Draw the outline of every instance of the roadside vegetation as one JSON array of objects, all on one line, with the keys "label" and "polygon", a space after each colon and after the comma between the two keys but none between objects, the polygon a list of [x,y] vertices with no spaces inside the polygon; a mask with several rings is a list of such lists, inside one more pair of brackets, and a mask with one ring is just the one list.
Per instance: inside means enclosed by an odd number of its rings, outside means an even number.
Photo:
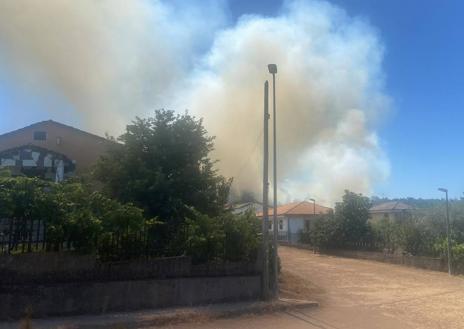
[{"label": "roadside vegetation", "polygon": [[[209,137],[201,122],[188,114],[178,115],[171,111],[158,110],[152,118],[142,119],[138,118],[127,127],[126,132],[115,141],[114,146],[97,164],[92,174],[66,181],[60,184],[29,177],[10,177],[6,171],[0,174],[0,218],[13,219],[17,229],[10,244],[23,240],[32,222],[40,220],[45,229],[40,251],[70,250],[85,254],[95,254],[103,259],[124,259],[143,256],[167,256],[190,255],[195,262],[236,261],[252,261],[258,256],[260,223],[254,214],[234,215],[225,208],[232,181],[218,174],[214,167],[215,161],[210,159],[214,138]],[[38,244],[32,246],[36,249]]]},{"label": "roadside vegetation", "polygon": [[[311,225],[309,230],[302,232],[302,242],[309,244],[318,249],[356,249],[434,257],[440,257],[447,260],[447,244],[444,203],[439,200],[424,200],[408,199],[404,201],[415,207],[414,211],[394,219],[384,219],[372,222],[369,218],[369,209],[373,202],[381,200],[372,200],[366,197],[346,190],[342,202],[336,204],[334,213],[319,216]],[[452,200],[450,204],[452,260],[456,272],[464,273],[464,200]]]}]

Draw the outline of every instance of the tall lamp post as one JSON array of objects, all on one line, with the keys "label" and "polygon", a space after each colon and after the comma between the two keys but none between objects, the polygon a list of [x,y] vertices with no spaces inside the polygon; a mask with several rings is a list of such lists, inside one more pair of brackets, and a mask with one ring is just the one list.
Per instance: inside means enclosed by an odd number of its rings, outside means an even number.
[{"label": "tall lamp post", "polygon": [[262,289],[263,299],[267,300],[269,297],[269,245],[268,241],[269,225],[269,215],[268,210],[269,206],[268,197],[269,186],[268,173],[268,162],[269,158],[268,153],[268,123],[269,119],[268,96],[268,81],[265,81],[264,88],[264,123],[263,136],[264,138],[263,149],[263,216],[262,230],[263,236],[263,287]]},{"label": "tall lamp post", "polygon": [[446,197],[446,222],[447,242],[447,246],[448,266],[448,271],[449,275],[452,275],[451,254],[450,228],[449,215],[449,206],[448,193],[448,189],[442,188],[438,188],[438,190],[445,193]]},{"label": "tall lamp post", "polygon": [[313,214],[316,215],[316,206],[315,199],[314,198],[310,198],[312,199],[308,199],[313,202]]},{"label": "tall lamp post", "polygon": [[273,268],[274,272],[273,283],[273,294],[276,298],[278,295],[278,266],[277,262],[278,258],[277,241],[278,237],[277,214],[277,169],[276,136],[276,93],[275,76],[277,73],[277,64],[269,64],[268,67],[269,73],[272,74],[273,82],[273,237],[274,235],[273,244]]}]

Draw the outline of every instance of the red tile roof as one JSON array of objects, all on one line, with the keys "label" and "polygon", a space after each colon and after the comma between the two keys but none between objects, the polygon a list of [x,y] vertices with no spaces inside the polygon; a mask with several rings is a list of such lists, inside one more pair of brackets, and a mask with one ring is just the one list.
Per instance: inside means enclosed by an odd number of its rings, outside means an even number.
[{"label": "red tile roof", "polygon": [[[277,216],[284,215],[314,215],[314,203],[306,201],[301,202],[295,202],[283,205],[277,207]],[[327,207],[316,204],[315,209],[316,214],[325,214],[331,212],[332,208]],[[269,216],[273,216],[273,208],[269,207]],[[263,216],[262,212],[258,212],[256,215],[259,217]]]}]

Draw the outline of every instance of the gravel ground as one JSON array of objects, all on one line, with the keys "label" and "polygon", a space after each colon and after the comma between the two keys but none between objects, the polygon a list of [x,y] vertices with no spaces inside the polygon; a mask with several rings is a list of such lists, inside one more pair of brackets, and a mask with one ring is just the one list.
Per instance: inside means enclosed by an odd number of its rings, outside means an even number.
[{"label": "gravel ground", "polygon": [[[335,324],[337,328],[357,328],[353,325],[368,328],[376,327],[383,328],[464,328],[464,278],[460,276],[449,277],[446,273],[437,272],[371,261],[344,258],[315,254],[310,251],[284,247],[280,247],[280,254],[283,266],[282,287],[284,295],[317,300],[321,305],[320,309],[310,313],[316,317],[320,317]],[[363,324],[357,322],[364,317],[372,322]]]}]

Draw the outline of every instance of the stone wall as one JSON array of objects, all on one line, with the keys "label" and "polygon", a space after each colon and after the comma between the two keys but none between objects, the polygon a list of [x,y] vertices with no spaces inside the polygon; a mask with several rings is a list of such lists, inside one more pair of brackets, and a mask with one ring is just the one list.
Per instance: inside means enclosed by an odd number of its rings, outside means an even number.
[{"label": "stone wall", "polygon": [[92,256],[82,256],[66,253],[32,253],[12,256],[6,255],[0,257],[0,319],[15,319],[23,316],[28,308],[34,317],[79,314],[96,314],[115,311],[127,311],[162,307],[183,306],[253,299],[259,298],[261,294],[261,276],[259,262],[251,263],[223,263],[194,265],[189,257],[176,257],[153,259],[145,259],[122,262],[100,262]]},{"label": "stone wall", "polygon": [[100,314],[108,312],[115,312],[178,306],[185,306],[256,299],[260,297],[261,276],[220,276],[215,277],[181,278],[158,280],[147,280],[95,282],[37,285],[13,285],[0,287],[0,319],[4,320],[22,318],[26,312],[31,312],[33,317],[85,314]]}]

